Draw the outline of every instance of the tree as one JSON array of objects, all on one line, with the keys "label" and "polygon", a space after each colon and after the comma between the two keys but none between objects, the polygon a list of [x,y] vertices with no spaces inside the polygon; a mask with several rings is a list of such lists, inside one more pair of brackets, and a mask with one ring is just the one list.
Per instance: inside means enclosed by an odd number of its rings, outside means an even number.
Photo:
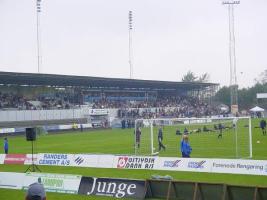
[{"label": "tree", "polygon": [[264,84],[267,83],[267,69],[262,72],[260,74],[258,78],[259,79],[255,79],[256,83]]},{"label": "tree", "polygon": [[202,74],[198,79],[197,82],[206,83],[204,82],[209,82],[210,78],[210,75],[207,73]]},{"label": "tree", "polygon": [[230,87],[225,86],[221,88],[220,88],[215,95],[215,96],[214,100],[224,104],[227,105],[231,106],[230,105]]},{"label": "tree", "polygon": [[197,80],[197,76],[195,76],[195,74],[189,70],[182,78],[182,82],[195,82]]}]

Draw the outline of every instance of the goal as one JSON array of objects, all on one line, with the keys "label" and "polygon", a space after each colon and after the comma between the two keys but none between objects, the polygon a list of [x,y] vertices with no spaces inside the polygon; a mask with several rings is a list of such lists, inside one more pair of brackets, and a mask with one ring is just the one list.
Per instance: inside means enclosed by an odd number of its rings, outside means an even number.
[{"label": "goal", "polygon": [[[166,118],[144,119],[135,119],[134,151],[135,155],[153,155],[181,157],[180,148],[180,144],[183,134],[188,134],[190,144],[193,150],[192,151],[191,157],[214,158],[252,158],[252,142],[251,121],[251,117],[219,117],[217,118],[214,117],[210,118]],[[163,134],[163,140],[162,142],[166,148],[159,148],[158,136],[158,132],[161,127]],[[137,131],[140,130],[141,134]]]}]

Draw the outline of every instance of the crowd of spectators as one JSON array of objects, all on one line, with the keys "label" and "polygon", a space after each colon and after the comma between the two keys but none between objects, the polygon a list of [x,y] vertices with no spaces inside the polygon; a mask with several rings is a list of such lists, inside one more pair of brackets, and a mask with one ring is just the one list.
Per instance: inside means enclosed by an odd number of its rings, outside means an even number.
[{"label": "crowd of spectators", "polygon": [[23,110],[27,110],[48,109],[68,109],[73,105],[69,103],[69,102],[68,98],[55,95],[52,97],[50,97],[38,96],[34,98],[26,97],[25,96],[12,93],[4,93],[0,92],[0,109],[6,109],[4,110],[10,109]]},{"label": "crowd of spectators", "polygon": [[4,93],[0,92],[0,109],[9,108],[26,109],[30,109],[30,105],[27,103],[27,99],[24,97],[20,95],[18,95],[11,93]]},{"label": "crowd of spectators", "polygon": [[[108,96],[107,94],[100,98],[94,99],[91,103],[92,108],[99,109],[114,108],[119,109],[118,114],[119,117],[134,118],[140,117],[145,118],[172,117],[194,117],[207,116],[217,114],[219,114],[217,109],[208,104],[201,101],[198,98],[189,96],[165,96],[151,97],[141,98],[141,96],[121,96],[112,94],[112,96]],[[66,93],[57,93],[49,95],[40,95],[33,98],[27,98],[21,95],[17,95],[12,93],[0,93],[0,109],[15,109],[24,110],[47,109],[69,109],[78,104],[78,103],[74,101],[73,96],[69,95]]]}]

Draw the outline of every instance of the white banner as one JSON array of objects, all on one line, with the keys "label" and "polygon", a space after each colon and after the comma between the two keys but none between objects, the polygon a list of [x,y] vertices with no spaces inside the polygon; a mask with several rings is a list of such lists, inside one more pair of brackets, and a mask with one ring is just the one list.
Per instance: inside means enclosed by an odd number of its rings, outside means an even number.
[{"label": "white banner", "polygon": [[15,132],[15,128],[1,128],[0,131],[0,133],[14,133]]},{"label": "white banner", "polygon": [[30,184],[37,182],[41,183],[43,184],[46,191],[49,192],[68,193],[77,194],[78,192],[79,187],[81,179],[81,176],[70,175],[58,174],[53,174],[35,173],[28,173],[30,174],[25,174],[25,176],[23,182],[22,189],[26,190]]},{"label": "white banner", "polygon": [[257,93],[257,97],[258,99],[261,98],[267,98],[267,93]]},{"label": "white banner", "polygon": [[24,178],[24,174],[22,173],[20,173],[0,172],[0,188],[15,189],[22,189],[23,182]]},{"label": "white banner", "polygon": [[0,164],[4,164],[4,162],[6,154],[0,154]]},{"label": "white banner", "polygon": [[114,158],[117,156],[111,155],[98,155],[98,167],[101,168],[113,168],[113,164],[115,161],[113,160],[117,160]]},{"label": "white banner", "polygon": [[[93,168],[106,168],[129,169],[140,169],[155,170],[178,171],[202,172],[219,173],[239,174],[262,175],[267,175],[267,160],[252,160],[230,159],[194,158],[165,157],[139,156],[123,156],[95,154],[65,154],[45,153],[34,155],[34,161],[37,165],[60,166],[86,167]],[[10,158],[6,159],[6,154],[0,154],[0,164],[23,164],[27,165],[32,163],[31,154],[7,154]],[[23,159],[16,161],[23,155]],[[15,160],[11,160],[11,158]]]},{"label": "white banner", "polygon": [[217,173],[221,173],[240,174],[259,175],[267,175],[267,161],[263,160],[240,160],[222,159],[215,159],[211,160],[211,166],[212,164],[211,172]]},{"label": "white banner", "polygon": [[70,166],[83,167],[96,167],[94,168],[98,167],[98,155],[94,155],[78,154],[74,154],[70,162]]},{"label": "white banner", "polygon": [[92,109],[89,111],[89,115],[108,115],[109,113],[108,109]]}]

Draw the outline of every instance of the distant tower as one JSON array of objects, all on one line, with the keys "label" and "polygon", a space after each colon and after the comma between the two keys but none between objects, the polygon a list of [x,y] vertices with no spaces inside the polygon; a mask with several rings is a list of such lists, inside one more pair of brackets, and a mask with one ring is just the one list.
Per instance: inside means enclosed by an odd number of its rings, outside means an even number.
[{"label": "distant tower", "polygon": [[132,16],[133,16],[132,11],[129,11],[129,59],[130,75],[130,79],[134,78],[133,77],[133,57],[132,42],[132,28],[133,30],[132,21],[133,21]]},{"label": "distant tower", "polygon": [[228,6],[229,27],[229,48],[230,68],[230,96],[231,110],[232,114],[236,114],[238,111],[238,88],[236,72],[236,63],[235,44],[235,40],[234,21],[234,6],[241,3],[239,2],[241,1],[235,1],[231,0],[229,1],[224,1],[223,4]]},{"label": "distant tower", "polygon": [[36,25],[37,33],[37,61],[38,73],[40,73],[41,69],[42,61],[41,44],[41,36],[40,25],[40,21],[41,5],[41,0],[36,0],[36,8],[37,14],[36,12],[37,17],[37,21]]}]

